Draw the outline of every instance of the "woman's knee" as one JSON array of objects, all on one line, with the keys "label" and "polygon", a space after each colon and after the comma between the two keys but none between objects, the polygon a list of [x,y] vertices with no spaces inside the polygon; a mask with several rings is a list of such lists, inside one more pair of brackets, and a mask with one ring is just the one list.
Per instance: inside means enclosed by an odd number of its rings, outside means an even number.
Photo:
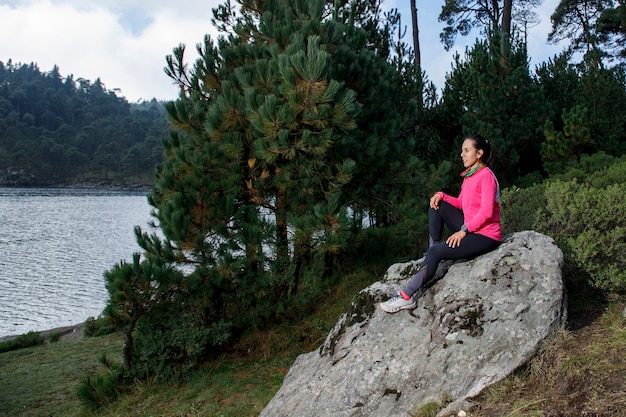
[{"label": "woman's knee", "polygon": [[437,260],[441,259],[443,255],[449,248],[447,244],[443,242],[442,243],[434,244],[433,246],[429,247],[425,254],[426,259],[433,259]]},{"label": "woman's knee", "polygon": [[429,217],[441,217],[439,211],[434,209],[431,207],[429,207],[428,212]]}]

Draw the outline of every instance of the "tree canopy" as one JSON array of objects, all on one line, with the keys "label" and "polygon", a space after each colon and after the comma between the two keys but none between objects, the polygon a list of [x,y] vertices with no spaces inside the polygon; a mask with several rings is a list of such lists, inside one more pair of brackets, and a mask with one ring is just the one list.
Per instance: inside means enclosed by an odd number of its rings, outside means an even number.
[{"label": "tree canopy", "polygon": [[[531,10],[541,4],[541,0],[501,0],[497,1],[483,0],[446,0],[439,16],[439,21],[447,23],[439,36],[446,50],[451,50],[458,34],[467,36],[473,29],[477,29],[490,40],[494,34],[501,33],[503,38],[497,38],[506,42],[513,35],[511,23],[515,21],[519,24],[518,30],[526,30],[527,23],[536,21],[536,14]],[[502,54],[507,55],[506,51],[501,50]]]}]

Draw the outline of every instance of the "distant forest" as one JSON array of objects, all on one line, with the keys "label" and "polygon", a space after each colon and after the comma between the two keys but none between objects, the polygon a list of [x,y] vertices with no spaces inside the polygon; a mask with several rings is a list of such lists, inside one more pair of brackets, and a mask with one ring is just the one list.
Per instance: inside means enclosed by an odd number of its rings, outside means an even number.
[{"label": "distant forest", "polygon": [[0,186],[78,186],[124,188],[148,188],[152,183],[156,166],[164,161],[162,139],[169,134],[169,127],[163,103],[155,100],[129,104],[125,98],[117,96],[115,91],[107,90],[99,78],[93,82],[71,76],[62,77],[57,66],[48,72],[42,72],[35,63],[24,64],[0,61]]}]

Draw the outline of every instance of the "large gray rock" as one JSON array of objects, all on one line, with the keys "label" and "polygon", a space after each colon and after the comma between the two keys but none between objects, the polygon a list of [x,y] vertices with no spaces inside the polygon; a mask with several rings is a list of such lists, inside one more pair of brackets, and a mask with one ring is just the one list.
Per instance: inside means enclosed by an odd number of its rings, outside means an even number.
[{"label": "large gray rock", "polygon": [[441,264],[437,274],[445,276],[420,293],[415,311],[403,311],[393,315],[382,312],[375,305],[398,291],[419,265],[419,261],[393,265],[382,280],[361,291],[340,319],[319,350],[298,356],[285,378],[283,385],[260,415],[276,417],[409,416],[427,401],[455,400],[447,413],[488,386],[508,376],[537,353],[545,342],[555,335],[565,319],[566,302],[562,277],[562,252],[549,237],[530,231],[512,234],[497,250],[466,262]]}]

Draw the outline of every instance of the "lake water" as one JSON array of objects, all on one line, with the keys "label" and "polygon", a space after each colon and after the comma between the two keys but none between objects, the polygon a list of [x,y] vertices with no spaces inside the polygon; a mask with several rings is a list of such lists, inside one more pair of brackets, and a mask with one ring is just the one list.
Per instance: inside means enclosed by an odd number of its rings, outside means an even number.
[{"label": "lake water", "polygon": [[92,190],[0,188],[0,337],[83,323],[87,318],[100,316],[108,298],[102,274],[123,260],[132,261],[132,254],[141,250],[136,242],[133,229],[138,225],[145,231],[153,231],[148,226],[151,216],[145,193],[138,193]]}]

